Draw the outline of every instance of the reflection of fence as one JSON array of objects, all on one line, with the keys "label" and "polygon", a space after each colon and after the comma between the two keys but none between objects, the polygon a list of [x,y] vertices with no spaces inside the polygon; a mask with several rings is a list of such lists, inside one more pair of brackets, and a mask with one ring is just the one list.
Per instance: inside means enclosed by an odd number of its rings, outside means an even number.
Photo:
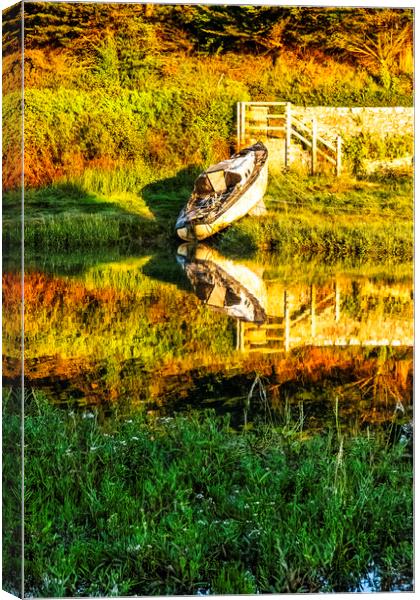
[{"label": "reflection of fence", "polygon": [[292,311],[292,302],[288,291],[284,290],[283,303],[283,316],[270,316],[266,323],[259,325],[247,322],[238,322],[237,349],[249,352],[255,351],[266,352],[277,351],[281,349],[288,350],[293,342],[291,335],[292,329],[296,324],[309,319],[310,329],[308,339],[313,340],[316,335],[316,324],[317,314],[328,308],[333,304],[335,312],[335,318],[338,322],[340,311],[339,307],[340,297],[339,287],[337,284],[333,293],[317,301],[315,286],[311,285],[311,297],[309,305],[302,304]]},{"label": "reflection of fence", "polygon": [[311,173],[315,174],[318,169],[318,157],[321,157],[333,165],[336,174],[340,176],[342,163],[341,137],[337,135],[335,145],[317,134],[317,124],[315,119],[311,120],[313,126],[309,127],[293,115],[291,102],[238,102],[237,107],[237,143],[238,149],[253,141],[272,139],[284,140],[284,166],[289,167],[291,162],[293,137],[310,150],[311,160]]},{"label": "reflection of fence", "polygon": [[[253,352],[270,353],[289,350],[294,347],[307,345],[318,346],[328,346],[332,345],[341,346],[413,346],[411,331],[412,323],[410,319],[402,322],[404,326],[397,337],[391,335],[385,338],[386,330],[381,331],[384,337],[369,337],[369,332],[361,330],[361,323],[351,322],[350,334],[346,328],[348,324],[340,328],[342,295],[340,284],[337,280],[330,292],[323,290],[322,295],[315,285],[310,286],[309,299],[299,302],[295,301],[290,291],[284,289],[282,303],[282,314],[277,316],[269,316],[267,322],[260,325],[254,323],[237,321],[237,349],[246,352]],[[378,289],[378,299],[382,294]]]}]

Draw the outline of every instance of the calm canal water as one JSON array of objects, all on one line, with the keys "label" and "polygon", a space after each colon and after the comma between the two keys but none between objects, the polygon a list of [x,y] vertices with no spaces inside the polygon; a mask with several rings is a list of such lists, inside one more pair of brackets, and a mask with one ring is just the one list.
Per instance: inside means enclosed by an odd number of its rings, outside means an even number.
[{"label": "calm canal water", "polygon": [[[143,405],[147,410],[163,416],[193,408],[214,408],[219,413],[232,412],[234,425],[239,428],[255,420],[287,417],[312,430],[322,430],[337,419],[350,431],[388,423],[397,415],[410,422],[412,410],[413,288],[410,265],[388,268],[383,266],[336,268],[320,265],[271,265],[230,259],[209,246],[181,244],[174,255],[134,256],[111,260],[99,257],[27,261],[25,277],[25,352],[26,387],[41,390],[55,403],[86,411],[96,409],[105,416],[110,408],[118,404],[129,412],[131,406]],[[19,336],[19,274],[7,261],[4,271],[4,327],[3,370],[5,385],[18,384],[20,362],[16,347]]]}]

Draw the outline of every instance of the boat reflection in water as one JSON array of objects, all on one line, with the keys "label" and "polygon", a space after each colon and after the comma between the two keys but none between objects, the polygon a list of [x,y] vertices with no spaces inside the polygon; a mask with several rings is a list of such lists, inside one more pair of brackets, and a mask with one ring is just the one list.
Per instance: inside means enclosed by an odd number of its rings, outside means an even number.
[{"label": "boat reflection in water", "polygon": [[243,352],[278,353],[302,346],[322,347],[329,346],[343,347],[356,346],[367,347],[394,346],[413,347],[413,299],[411,283],[374,283],[366,276],[350,277],[340,274],[318,283],[297,280],[287,281],[280,277],[263,279],[263,270],[257,266],[250,267],[226,258],[213,249],[204,245],[183,244],[178,249],[177,259],[182,266],[197,296],[208,305],[224,312],[237,320],[236,349]]},{"label": "boat reflection in water", "polygon": [[[166,415],[187,407],[206,408],[216,405],[217,410],[242,413],[243,400],[258,392],[255,375],[263,379],[271,411],[307,399],[305,411],[316,405],[317,421],[323,426],[332,398],[339,397],[347,416],[368,423],[392,416],[391,396],[408,408],[412,403],[413,289],[411,270],[401,265],[395,275],[380,265],[369,270],[317,269],[317,265],[274,265],[232,260],[205,245],[181,245],[175,262],[173,256],[130,257],[84,269],[79,273],[43,272],[32,267],[25,272],[25,386],[43,391],[52,402],[80,406],[100,406],[104,415],[119,403],[128,409],[137,404]],[[19,386],[22,365],[17,346],[21,300],[19,269],[4,275],[6,327],[3,357],[3,385]],[[378,351],[377,347],[393,346],[392,351]]]},{"label": "boat reflection in water", "polygon": [[258,273],[244,265],[232,261],[224,257],[211,248],[203,244],[181,244],[177,252],[177,260],[185,272],[198,298],[209,306],[241,321],[257,323],[262,323],[266,321],[267,293],[264,281]]}]

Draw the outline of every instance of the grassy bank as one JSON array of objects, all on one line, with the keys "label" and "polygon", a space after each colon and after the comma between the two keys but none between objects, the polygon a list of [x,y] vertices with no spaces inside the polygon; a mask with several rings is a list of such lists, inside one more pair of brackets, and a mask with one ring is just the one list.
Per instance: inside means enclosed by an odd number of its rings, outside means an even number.
[{"label": "grassy bank", "polygon": [[228,421],[206,414],[153,420],[137,413],[126,419],[116,417],[100,425],[93,414],[68,415],[48,407],[39,396],[29,399],[25,425],[26,549],[26,592],[41,596],[197,594],[200,590],[212,593],[302,592],[355,590],[369,572],[376,575],[371,589],[388,590],[411,578],[412,540],[412,464],[407,441],[392,445],[380,434],[343,439],[337,429],[326,436],[309,437],[290,425],[244,433],[232,433]]},{"label": "grassy bank", "polygon": [[[413,184],[410,172],[360,179],[347,177],[337,179],[330,176],[308,177],[291,172],[271,177],[266,199],[268,214],[264,217],[246,217],[211,240],[225,253],[253,257],[260,253],[284,259],[297,254],[307,260],[317,257],[330,261],[357,259],[383,261],[389,259],[410,261],[413,254]],[[122,169],[111,173],[103,171],[88,171],[80,177],[37,190],[28,190],[26,197],[24,234],[26,251],[30,253],[118,247],[129,251],[175,248],[179,241],[174,234],[174,223],[191,190],[197,169],[185,169],[173,174],[153,173],[147,171]],[[3,213],[3,237],[6,247],[13,247],[20,243],[21,224],[19,220],[20,198],[16,192],[5,194]]]},{"label": "grassy bank", "polygon": [[246,217],[227,230],[220,238],[219,247],[223,251],[236,256],[240,248],[241,255],[282,260],[297,256],[309,260],[315,257],[331,262],[349,259],[383,261],[388,259],[411,260],[413,253],[413,183],[410,173],[398,175],[392,174],[362,179],[348,178],[334,179],[327,176],[303,177],[296,173],[286,173],[272,178],[265,200],[268,210],[267,215],[260,218]]},{"label": "grassy bank", "polygon": [[[173,176],[159,172],[153,173],[140,165],[134,165],[130,168],[122,168],[109,172],[100,169],[88,170],[78,177],[73,177],[40,189],[28,189],[25,194],[24,230],[25,248],[30,253],[42,253],[46,250],[50,252],[114,248],[118,246],[122,251],[168,247],[173,242],[175,219],[190,193],[196,172],[188,169],[179,172]],[[3,204],[3,242],[6,247],[14,247],[20,243],[21,221],[21,195],[17,192],[5,193]]]}]

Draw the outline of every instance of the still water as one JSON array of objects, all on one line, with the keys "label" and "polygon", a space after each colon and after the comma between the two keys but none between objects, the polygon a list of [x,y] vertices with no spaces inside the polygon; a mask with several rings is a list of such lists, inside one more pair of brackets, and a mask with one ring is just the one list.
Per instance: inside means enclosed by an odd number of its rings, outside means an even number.
[{"label": "still water", "polygon": [[[240,428],[256,420],[286,414],[307,429],[321,430],[338,418],[352,433],[365,427],[389,423],[396,415],[410,421],[412,408],[413,284],[410,266],[361,268],[262,264],[228,258],[209,246],[181,244],[174,255],[133,256],[110,260],[96,256],[87,260],[70,258],[28,261],[25,274],[25,387],[41,390],[55,403],[86,411],[96,408],[104,417],[112,406],[130,407],[141,405],[148,411],[162,416],[195,408],[214,408],[218,413],[231,412],[234,425]],[[18,269],[7,263],[4,275],[3,373],[5,385],[18,384],[20,364],[18,348],[20,321],[20,289]]]}]

